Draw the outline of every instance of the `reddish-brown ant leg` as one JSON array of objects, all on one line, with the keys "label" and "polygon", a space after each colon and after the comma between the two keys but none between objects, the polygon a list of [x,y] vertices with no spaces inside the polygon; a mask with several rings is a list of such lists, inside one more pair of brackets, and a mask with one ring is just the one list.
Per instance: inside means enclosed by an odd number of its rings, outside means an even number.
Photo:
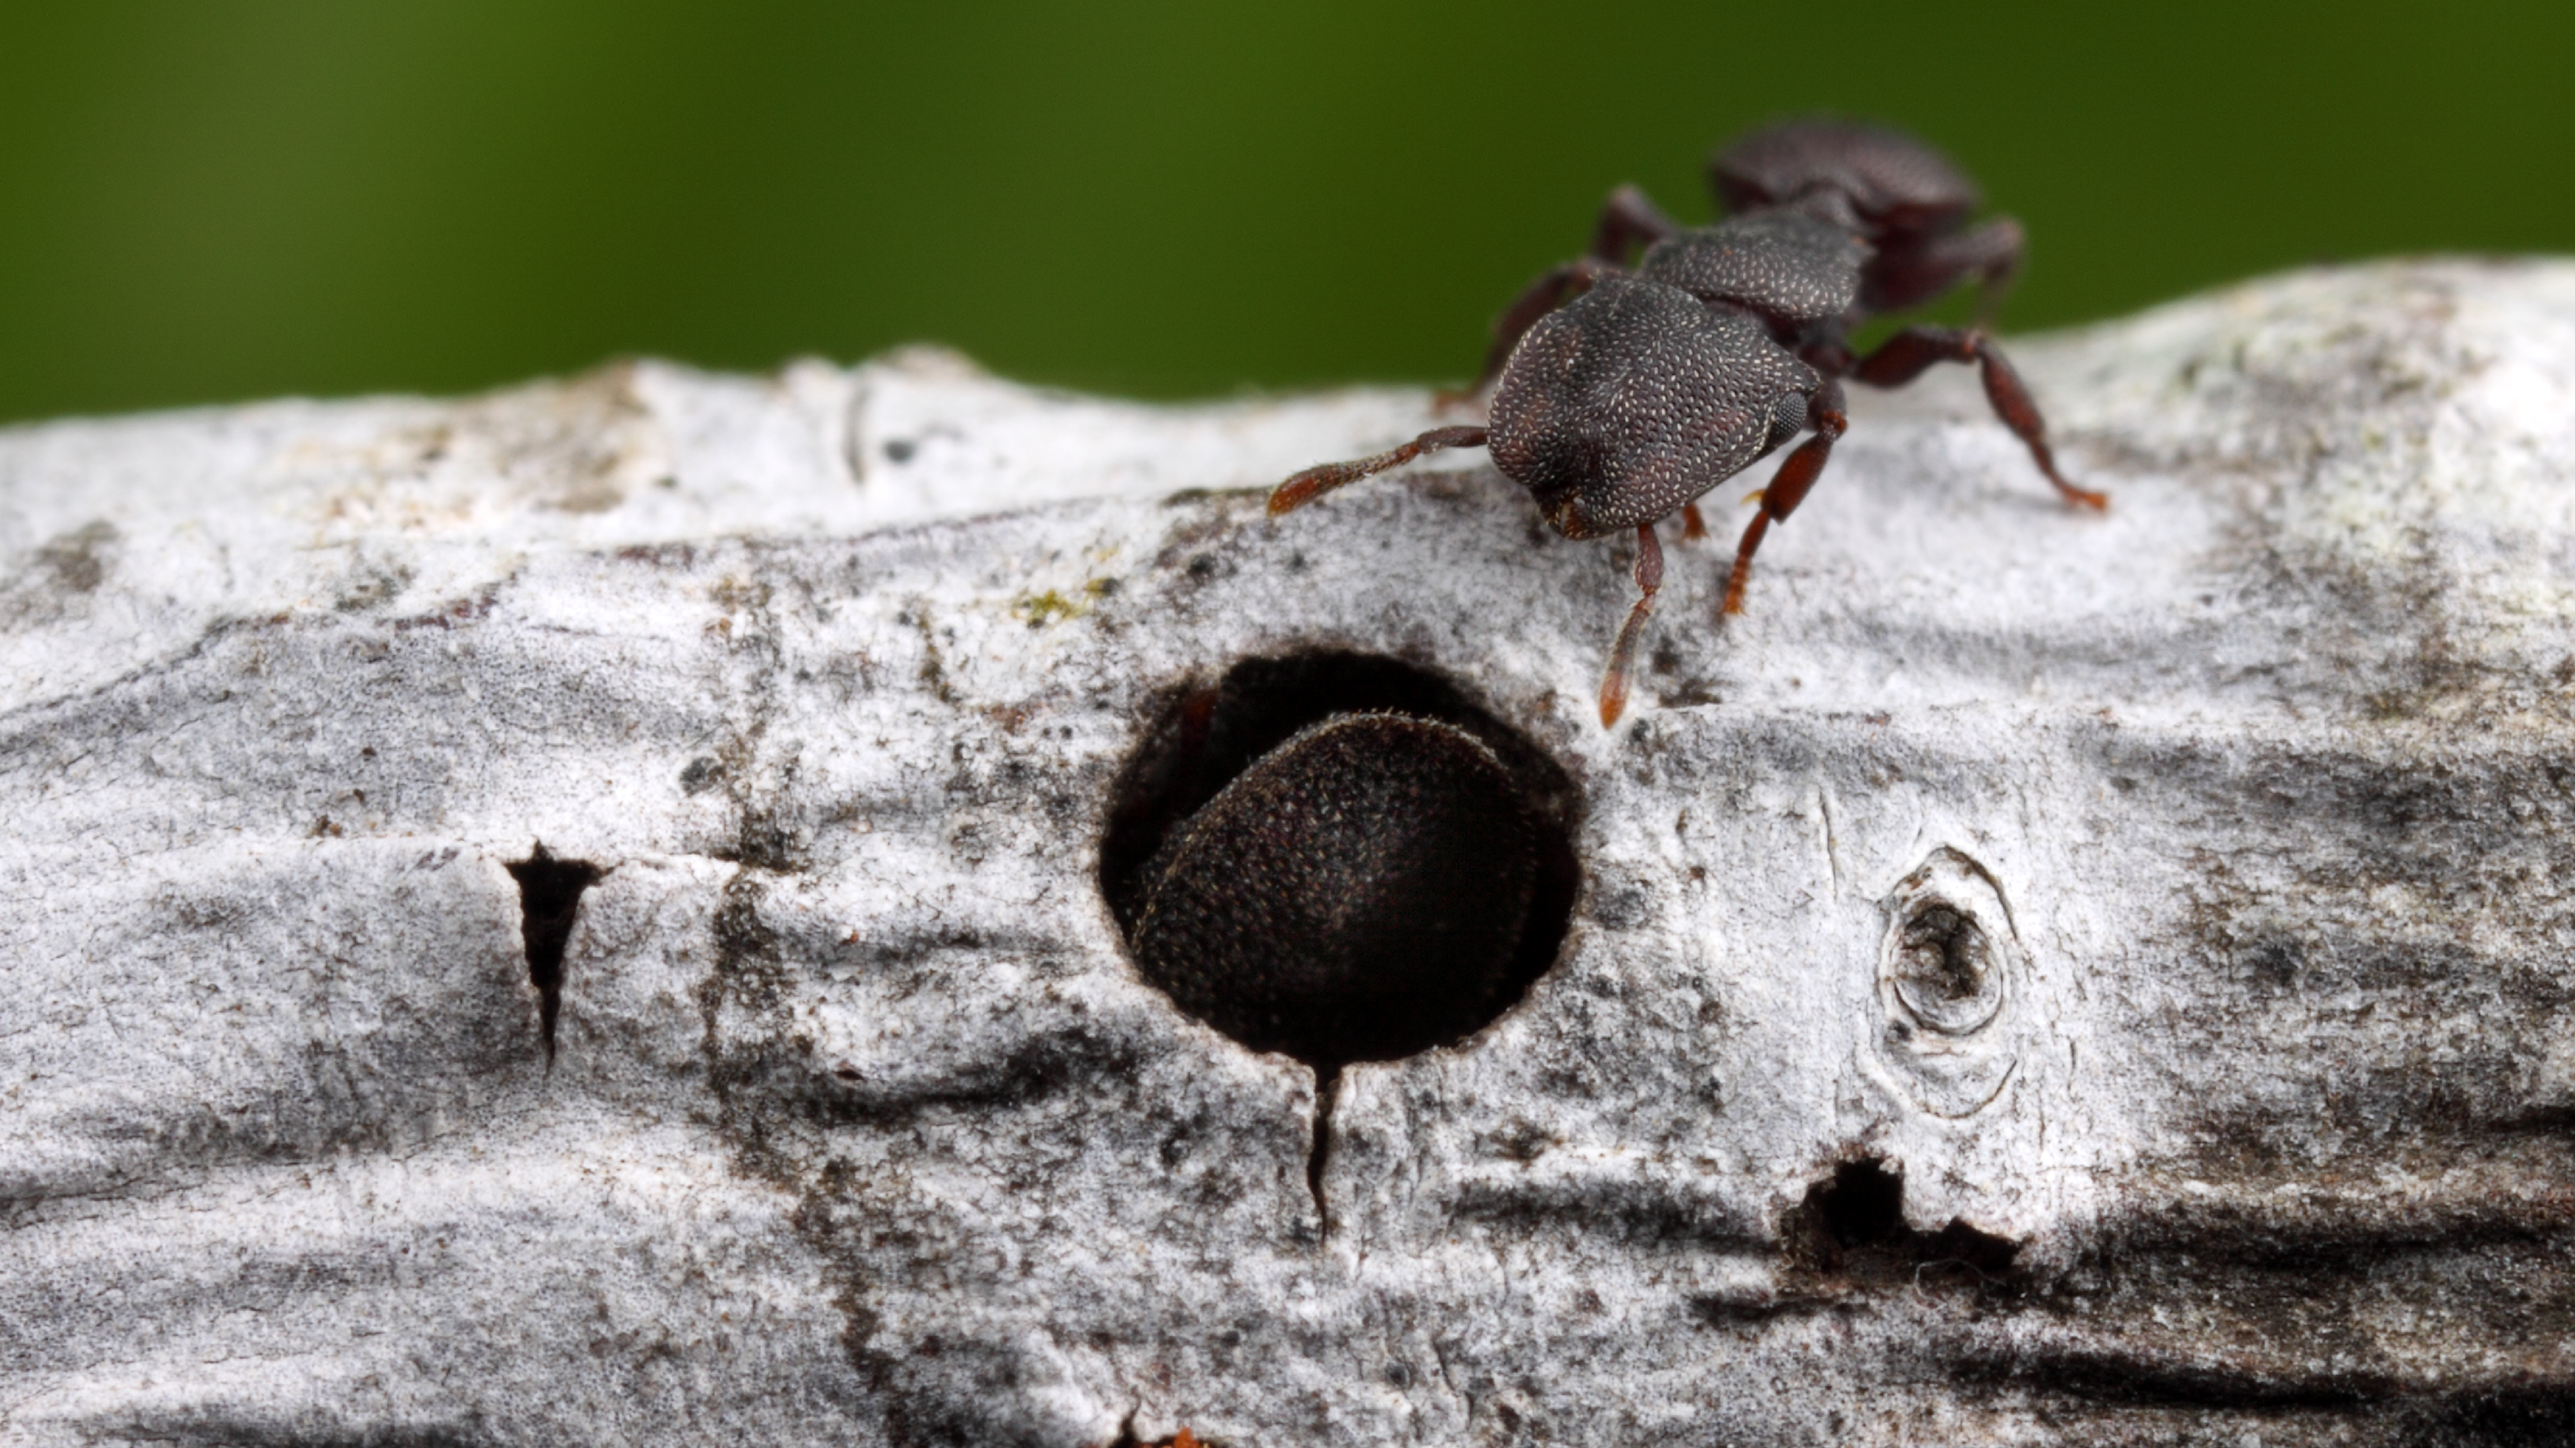
[{"label": "reddish-brown ant leg", "polygon": [[1677,234],[1681,229],[1634,185],[1622,185],[1609,195],[1597,220],[1592,244],[1587,256],[1552,269],[1527,288],[1495,321],[1484,367],[1473,385],[1461,391],[1440,391],[1434,395],[1435,406],[1448,407],[1471,401],[1497,378],[1521,336],[1542,317],[1608,275],[1621,275],[1631,254]]},{"label": "reddish-brown ant leg", "polygon": [[1482,369],[1476,380],[1464,391],[1435,393],[1435,405],[1448,406],[1471,400],[1497,379],[1522,336],[1536,323],[1572,297],[1588,291],[1604,276],[1624,275],[1623,268],[1588,257],[1554,267],[1537,279],[1494,321],[1492,341]]},{"label": "reddish-brown ant leg", "polygon": [[1731,569],[1722,608],[1724,614],[1741,614],[1752,561],[1772,521],[1784,521],[1810,491],[1828,461],[1833,444],[1847,429],[1843,394],[1838,382],[1829,380],[1810,398],[1807,421],[1814,434],[1784,461],[1770,483],[1759,495],[1760,509],[1743,534]]},{"label": "reddish-brown ant leg", "polygon": [[1600,692],[1599,713],[1604,727],[1614,726],[1624,712],[1635,650],[1643,627],[1650,614],[1661,582],[1663,561],[1652,523],[1637,527],[1638,550],[1632,575],[1642,594],[1630,610],[1616,638]]},{"label": "reddish-brown ant leg", "polygon": [[1635,185],[1619,186],[1607,199],[1597,221],[1590,257],[1624,267],[1634,251],[1676,235],[1680,228]]},{"label": "reddish-brown ant leg", "polygon": [[1980,326],[1995,313],[2016,279],[2025,251],[2025,236],[2017,221],[2007,217],[1995,219],[1971,231],[1935,236],[1881,249],[1864,267],[1861,305],[1870,312],[1896,312],[1920,305],[1972,276],[1980,286],[1976,313]]},{"label": "reddish-brown ant leg", "polygon": [[2074,486],[2060,474],[2045,436],[2045,424],[2021,379],[2006,357],[1981,331],[1926,326],[1903,329],[1858,363],[1851,375],[1868,386],[1895,387],[1911,381],[1933,364],[1944,361],[1979,364],[1982,384],[1994,413],[2021,439],[2041,471],[2069,502],[2094,509],[2107,508],[2107,494]]},{"label": "reddish-brown ant leg", "polygon": [[1703,539],[1708,535],[1703,515],[1697,504],[1693,502],[1683,505],[1681,511],[1684,527],[1683,537],[1685,541]]},{"label": "reddish-brown ant leg", "polygon": [[1677,234],[1680,229],[1638,187],[1625,184],[1612,192],[1601,210],[1588,255],[1555,268],[1539,278],[1496,319],[1485,365],[1469,389],[1435,393],[1435,406],[1448,407],[1470,401],[1497,378],[1521,336],[1543,316],[1608,275],[1623,274],[1630,254]]},{"label": "reddish-brown ant leg", "polygon": [[1459,426],[1431,430],[1388,451],[1353,461],[1320,465],[1295,474],[1272,491],[1267,504],[1268,515],[1277,516],[1304,505],[1329,492],[1369,476],[1396,467],[1425,454],[1447,448],[1484,446],[1488,430],[1480,426]]}]

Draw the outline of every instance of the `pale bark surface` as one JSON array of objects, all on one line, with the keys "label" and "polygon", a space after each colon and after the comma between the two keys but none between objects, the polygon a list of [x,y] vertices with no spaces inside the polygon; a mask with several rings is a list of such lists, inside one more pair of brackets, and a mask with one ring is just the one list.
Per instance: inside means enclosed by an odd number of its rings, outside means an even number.
[{"label": "pale bark surface", "polygon": [[[1824,484],[1764,551],[1746,616],[1716,624],[1728,544],[1676,545],[1630,722],[1603,732],[1591,701],[1629,586],[1612,548],[1555,539],[1480,453],[1449,454],[1272,522],[1253,488],[1449,420],[1406,391],[1155,409],[1024,391],[932,353],[744,380],[646,364],[460,402],[287,403],[0,432],[0,1444],[1102,1444],[1181,1428],[1237,1445],[2559,1442],[2575,1406],[2575,265],[2411,263],[2286,276],[2014,348],[2077,480],[2114,494],[2105,517],[2062,507],[1959,370],[1856,405]],[[1313,1073],[1200,1026],[1137,976],[1094,879],[1114,778],[1174,689],[1247,658],[1325,647],[1401,657],[1459,683],[1578,783],[1583,890],[1559,961],[1518,1007],[1464,1045],[1345,1073],[1311,1193]],[[549,1072],[511,865],[537,843],[606,872],[580,899]],[[1897,980],[1906,932],[1937,908],[1980,924],[1975,1001],[1942,1003]],[[1706,500],[1726,539],[1768,463]],[[1861,1199],[1900,1177],[1900,1222]]]}]

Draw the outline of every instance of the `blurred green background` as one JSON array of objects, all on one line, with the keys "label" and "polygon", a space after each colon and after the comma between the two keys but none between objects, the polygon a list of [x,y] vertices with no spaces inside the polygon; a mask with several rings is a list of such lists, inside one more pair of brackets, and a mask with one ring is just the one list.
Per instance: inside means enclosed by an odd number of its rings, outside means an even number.
[{"label": "blurred green background", "polygon": [[1008,4],[905,6],[452,0],[447,3],[18,3],[0,22],[0,420],[297,393],[471,389],[647,352],[723,368],[764,368],[801,353],[851,360],[909,339],[949,342],[1008,375],[1144,396],[1182,396],[1365,379],[1459,379],[1475,367],[1489,315],[1537,270],[1579,248],[1606,190],[1636,180],[1687,221],[1707,217],[1698,164],[1711,144],[1770,115],[1828,108],[1894,119],[1948,148],[2033,235],[2032,265],[2004,320],[2015,331],[2099,317],[2267,268],[2412,250],[2575,251],[2575,108],[2566,97],[2575,8],[2561,5],[1705,6]]}]

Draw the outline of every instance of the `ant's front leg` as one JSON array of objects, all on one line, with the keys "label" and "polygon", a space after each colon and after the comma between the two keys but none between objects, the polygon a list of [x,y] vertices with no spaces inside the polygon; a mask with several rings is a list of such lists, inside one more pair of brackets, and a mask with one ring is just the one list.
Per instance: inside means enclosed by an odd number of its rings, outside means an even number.
[{"label": "ant's front leg", "polygon": [[1479,426],[1458,426],[1430,430],[1395,448],[1357,460],[1320,465],[1300,471],[1274,488],[1267,502],[1267,513],[1274,517],[1303,506],[1336,489],[1403,464],[1428,453],[1450,448],[1486,446],[1489,429]]},{"label": "ant's front leg", "polygon": [[2045,424],[2020,377],[2004,355],[1980,330],[1919,326],[1901,330],[1856,365],[1851,376],[1867,385],[1890,388],[1908,383],[1938,362],[1976,363],[1992,410],[2023,442],[2041,471],[2069,502],[2098,510],[2108,507],[2107,494],[2074,486],[2060,474],[2045,436]]},{"label": "ant's front leg", "polygon": [[1652,523],[1637,527],[1638,550],[1632,575],[1642,594],[1630,610],[1616,638],[1600,694],[1599,713],[1604,728],[1614,726],[1624,712],[1635,651],[1645,623],[1650,615],[1662,577],[1663,559]]},{"label": "ant's front leg", "polygon": [[1722,608],[1723,614],[1741,614],[1753,557],[1772,522],[1786,520],[1819,478],[1836,440],[1847,430],[1843,393],[1839,382],[1828,378],[1809,400],[1807,424],[1814,434],[1783,462],[1769,485],[1755,495],[1761,507],[1741,538],[1730,573]]}]

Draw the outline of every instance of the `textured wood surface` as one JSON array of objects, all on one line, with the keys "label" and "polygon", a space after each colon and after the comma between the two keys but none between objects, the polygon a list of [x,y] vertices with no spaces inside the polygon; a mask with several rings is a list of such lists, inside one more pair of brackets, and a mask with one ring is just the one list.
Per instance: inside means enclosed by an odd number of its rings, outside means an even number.
[{"label": "textured wood surface", "polygon": [[[1154,409],[1020,390],[935,353],[746,380],[647,364],[461,401],[290,403],[0,432],[0,1442],[13,1444],[1100,1443],[1191,1430],[1217,1444],[2522,1443],[2575,1428],[2575,266],[2422,262],[2290,275],[2014,348],[2077,480],[2112,492],[2106,516],[2061,506],[1962,374],[1861,398],[1823,485],[1763,552],[1746,616],[1716,624],[1726,547],[1677,544],[1629,722],[1601,731],[1591,699],[1628,591],[1621,553],[1553,537],[1478,453],[1453,454],[1273,522],[1256,487],[1442,421],[1404,391]],[[1175,698],[1245,660],[1321,650],[1395,658],[1461,690],[1574,781],[1580,888],[1555,966],[1465,1045],[1345,1070],[1318,1129],[1315,1074],[1189,1019],[1135,972],[1096,878],[1122,770]],[[549,1069],[527,867],[536,848],[598,871],[569,919]],[[1759,471],[1708,498],[1721,538]]]}]

